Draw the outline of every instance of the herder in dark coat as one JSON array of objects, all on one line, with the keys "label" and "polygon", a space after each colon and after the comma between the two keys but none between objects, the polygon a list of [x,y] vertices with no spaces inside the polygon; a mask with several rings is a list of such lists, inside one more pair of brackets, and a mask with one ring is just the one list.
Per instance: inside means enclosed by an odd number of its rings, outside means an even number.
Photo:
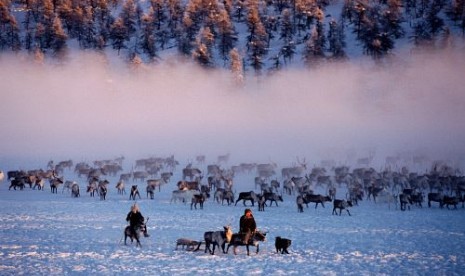
[{"label": "herder in dark coat", "polygon": [[250,209],[246,209],[243,216],[241,216],[240,221],[240,233],[243,234],[243,242],[247,245],[251,237],[256,230],[257,226],[254,218]]},{"label": "herder in dark coat", "polygon": [[137,204],[135,204],[131,206],[131,210],[127,215],[126,221],[128,221],[130,226],[130,228],[133,234],[136,235],[137,231],[140,230],[144,232],[144,236],[148,238],[147,230],[145,226],[144,221],[145,220],[138,207]]}]

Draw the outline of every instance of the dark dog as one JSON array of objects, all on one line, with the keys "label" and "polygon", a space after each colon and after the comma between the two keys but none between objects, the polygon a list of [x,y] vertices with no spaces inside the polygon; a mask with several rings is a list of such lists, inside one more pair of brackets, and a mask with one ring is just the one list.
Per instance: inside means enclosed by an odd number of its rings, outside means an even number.
[{"label": "dark dog", "polygon": [[289,254],[288,250],[287,250],[290,245],[291,245],[291,241],[290,239],[282,238],[279,236],[277,236],[275,240],[275,244],[276,252],[278,253],[285,254],[283,253]]}]

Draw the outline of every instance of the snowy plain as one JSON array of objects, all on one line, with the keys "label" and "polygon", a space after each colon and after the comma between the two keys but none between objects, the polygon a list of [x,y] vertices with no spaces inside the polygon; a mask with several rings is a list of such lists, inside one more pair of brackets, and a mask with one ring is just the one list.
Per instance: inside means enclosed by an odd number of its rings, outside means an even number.
[{"label": "snowy plain", "polygon": [[[402,54],[393,59],[399,64],[384,69],[374,68],[353,48],[347,49],[349,55],[356,58],[349,64],[310,72],[291,69],[260,80],[250,77],[243,89],[231,88],[231,77],[223,72],[204,71],[190,65],[179,65],[167,56],[161,67],[142,66],[137,74],[120,64],[122,58],[110,53],[104,56],[85,52],[71,53],[65,67],[59,64],[31,65],[24,56],[1,56],[0,77],[2,97],[0,104],[0,124],[2,128],[0,150],[0,171],[45,168],[49,157],[65,159],[75,155],[75,163],[130,152],[142,158],[153,152],[168,155],[174,153],[181,162],[170,181],[150,201],[144,193],[145,183],[138,182],[142,198],[137,202],[148,221],[149,237],[141,240],[142,248],[122,244],[126,215],[134,201],[128,199],[129,195],[118,195],[115,186],[117,177],[110,177],[108,200],[102,201],[85,193],[86,180],[66,169],[64,179],[78,181],[82,197],[74,198],[60,187],[57,194],[51,194],[48,182],[44,191],[26,189],[22,191],[8,190],[8,181],[0,182],[0,275],[344,275],[465,275],[465,209],[450,210],[424,206],[403,212],[394,206],[365,200],[341,216],[332,216],[332,203],[314,209],[313,203],[298,214],[294,196],[284,195],[284,201],[261,212],[252,207],[259,229],[267,231],[267,241],[260,244],[260,253],[247,256],[244,247],[238,248],[238,254],[217,252],[214,256],[200,251],[174,250],[177,238],[202,240],[204,231],[220,230],[229,223],[236,232],[245,208],[240,201],[236,206],[221,205],[209,199],[202,210],[191,210],[189,205],[170,203],[171,194],[181,177],[180,170],[192,156],[182,156],[178,153],[205,152],[210,155],[229,150],[237,162],[268,161],[269,157],[285,166],[293,162],[296,155],[319,158],[332,158],[342,148],[377,148],[391,153],[399,149],[430,149],[457,157],[463,156],[464,116],[463,46],[453,53],[409,56],[410,64]],[[233,189],[237,192],[254,190],[254,173],[236,175]],[[276,236],[292,239],[289,255],[277,254],[273,245]],[[124,161],[125,172],[130,171],[134,163],[129,158]],[[344,188],[339,188],[336,197],[345,198]],[[398,47],[400,52],[409,52],[409,48]],[[337,14],[338,7],[328,13]],[[11,161],[11,155],[20,159]]]},{"label": "snowy plain", "polygon": [[[0,185],[0,275],[190,275],[194,274],[211,275],[458,275],[465,274],[465,210],[461,206],[456,210],[440,209],[435,203],[430,209],[425,202],[423,208],[412,206],[411,210],[401,211],[394,206],[366,200],[350,209],[352,216],[344,212],[341,216],[332,215],[332,203],[327,203],[324,209],[311,204],[301,213],[297,212],[294,195],[284,195],[284,202],[279,202],[279,207],[266,207],[264,212],[259,212],[256,206],[252,208],[259,229],[267,232],[267,241],[260,244],[260,252],[256,255],[252,246],[250,256],[246,255],[245,247],[239,247],[235,256],[231,247],[227,255],[217,250],[214,256],[203,252],[204,245],[200,251],[194,252],[174,248],[177,238],[203,239],[204,231],[221,230],[223,225],[231,225],[234,232],[238,230],[239,219],[245,208],[241,201],[235,206],[220,205],[211,198],[205,203],[203,210],[191,210],[189,204],[170,203],[171,194],[181,177],[180,170],[186,164],[180,164],[169,182],[156,192],[154,201],[145,196],[145,182],[137,182],[143,198],[137,200],[143,215],[147,218],[150,237],[141,239],[142,247],[138,248],[133,244],[123,245],[122,240],[126,214],[134,202],[128,195],[119,195],[115,187],[117,177],[106,177],[110,182],[108,195],[106,201],[91,197],[85,192],[86,180],[77,177],[70,169],[64,172],[65,179],[78,181],[81,188],[81,197],[74,198],[60,187],[57,194],[52,194],[48,183],[43,191],[33,190],[27,187],[23,190],[8,190],[9,182],[5,180]],[[238,192],[254,190],[254,173],[242,173],[234,177],[234,191]],[[275,253],[274,240],[276,236],[292,239],[289,255]],[[29,168],[23,165],[22,169],[45,168],[46,160]],[[344,188],[339,188],[335,198],[345,198]],[[3,171],[15,169],[6,163],[2,160]],[[125,169],[131,168],[134,163],[125,160]]]}]

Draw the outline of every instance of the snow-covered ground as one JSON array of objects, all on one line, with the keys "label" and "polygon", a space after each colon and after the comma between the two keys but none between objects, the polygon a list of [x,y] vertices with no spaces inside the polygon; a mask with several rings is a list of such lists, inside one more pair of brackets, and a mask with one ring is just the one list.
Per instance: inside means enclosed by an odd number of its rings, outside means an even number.
[{"label": "snow-covered ground", "polygon": [[[217,275],[434,275],[463,275],[465,271],[465,210],[461,206],[456,210],[441,209],[436,205],[430,208],[425,203],[423,208],[414,207],[409,211],[401,211],[392,206],[365,200],[350,210],[352,215],[333,216],[331,203],[327,203],[325,208],[310,206],[301,213],[296,212],[295,196],[284,195],[284,202],[280,202],[278,207],[266,207],[265,212],[258,212],[256,205],[253,210],[259,229],[267,231],[267,241],[260,244],[260,253],[247,256],[244,247],[239,247],[235,256],[230,248],[228,255],[219,251],[213,256],[202,251],[192,252],[174,249],[176,239],[183,237],[202,241],[204,231],[221,230],[223,225],[231,225],[234,231],[238,230],[239,218],[245,209],[241,201],[235,206],[219,205],[210,198],[202,210],[191,210],[189,204],[177,203],[170,204],[171,193],[180,179],[180,165],[169,183],[156,192],[154,201],[146,198],[145,183],[139,182],[142,198],[137,201],[143,214],[147,218],[150,237],[141,239],[142,248],[122,244],[123,230],[126,225],[125,217],[134,201],[128,200],[129,195],[118,195],[115,187],[116,177],[109,177],[110,188],[107,200],[102,201],[85,193],[85,180],[79,178],[70,171],[65,172],[65,179],[79,181],[81,188],[81,197],[73,198],[60,188],[57,194],[51,194],[48,183],[44,191],[26,189],[22,191],[8,190],[9,183],[5,180],[0,186],[0,275],[184,275],[188,274]],[[252,190],[254,174],[238,174],[234,180],[235,193]],[[276,236],[292,239],[289,256],[275,253],[274,240]],[[3,171],[18,168],[2,162]],[[342,188],[337,191],[337,198],[345,198],[345,193]]]}]

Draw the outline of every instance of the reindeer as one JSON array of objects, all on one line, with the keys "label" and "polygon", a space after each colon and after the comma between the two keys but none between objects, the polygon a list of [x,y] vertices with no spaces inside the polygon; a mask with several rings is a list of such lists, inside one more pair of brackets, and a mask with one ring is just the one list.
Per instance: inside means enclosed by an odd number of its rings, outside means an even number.
[{"label": "reindeer", "polygon": [[245,203],[246,200],[250,200],[252,204],[253,207],[254,205],[254,204],[258,199],[256,195],[253,191],[249,191],[251,192],[242,192],[240,193],[238,198],[235,203],[235,207],[239,201],[242,200],[243,200],[243,205],[246,206]]},{"label": "reindeer", "polygon": [[350,212],[348,209],[348,207],[352,207],[353,206],[351,201],[349,200],[345,200],[335,199],[333,202],[333,208],[332,215],[337,215],[337,213],[336,209],[339,209],[339,214],[341,217],[342,210],[345,209],[349,215],[350,216],[351,216]]},{"label": "reindeer", "polygon": [[[65,180],[62,191],[63,194],[66,189],[68,193],[70,190],[71,192],[71,188],[74,183],[77,183],[74,181],[67,180],[66,182]],[[35,189],[35,186],[34,187]]]},{"label": "reindeer", "polygon": [[313,202],[315,203],[315,209],[317,209],[318,204],[321,204],[323,208],[325,207],[324,204],[324,202],[332,202],[331,197],[318,194],[316,195],[307,193],[303,195],[303,198],[304,202],[308,208],[308,203]]},{"label": "reindeer", "polygon": [[119,181],[121,182],[125,181],[126,182],[130,181],[132,177],[132,173],[122,173],[121,175],[120,173]]},{"label": "reindeer", "polygon": [[9,189],[9,191],[12,187],[15,191],[17,187],[21,190],[23,190],[25,186],[25,184],[23,178],[12,178],[10,184]]},{"label": "reindeer", "polygon": [[57,193],[58,189],[58,186],[61,184],[63,184],[63,179],[61,178],[53,178],[49,180],[51,181],[50,182],[51,192],[53,193]]},{"label": "reindeer", "polygon": [[74,197],[80,197],[80,191],[79,186],[76,182],[72,184],[71,189],[71,196]]},{"label": "reindeer", "polygon": [[374,201],[376,204],[376,199],[378,195],[383,189],[382,187],[377,187],[373,185],[367,188],[367,195],[366,199],[369,200],[372,196]]},{"label": "reindeer", "polygon": [[200,176],[202,173],[200,169],[196,168],[192,168],[191,165],[190,163],[187,167],[182,170],[182,179],[185,180],[188,176],[190,180],[192,180],[196,177]]},{"label": "reindeer", "polygon": [[45,184],[45,180],[41,177],[38,177],[35,182],[33,189],[35,189],[37,187],[38,190],[42,190],[43,192]]},{"label": "reindeer", "polygon": [[227,201],[228,206],[234,202],[234,193],[230,190],[225,190],[223,193],[222,201],[222,205],[223,205],[225,200]]},{"label": "reindeer", "polygon": [[408,207],[408,210],[410,210],[410,205],[412,204],[410,195],[408,194],[403,193],[399,195],[400,207],[401,211],[405,211]]},{"label": "reindeer", "polygon": [[270,205],[269,206],[271,207],[273,202],[275,202],[276,207],[278,207],[278,203],[276,202],[280,201],[283,202],[283,200],[282,195],[279,195],[275,193],[271,192],[268,192],[263,194],[265,201],[270,201]]},{"label": "reindeer", "polygon": [[171,178],[173,175],[173,173],[171,172],[162,172],[160,177],[165,183],[169,183]]},{"label": "reindeer", "polygon": [[92,178],[89,182],[88,186],[87,187],[87,192],[91,195],[89,196],[94,197],[95,193],[98,193],[98,179],[96,178]]},{"label": "reindeer", "polygon": [[257,196],[258,202],[258,211],[265,211],[266,199],[264,195],[259,195]]},{"label": "reindeer", "polygon": [[99,181],[98,188],[99,193],[100,197],[100,200],[106,200],[107,191],[108,191],[107,185],[109,184],[108,180],[102,180],[104,181]]},{"label": "reindeer", "polygon": [[195,181],[188,181],[182,180],[177,183],[177,186],[179,190],[200,190],[200,182],[202,178],[200,177]]},{"label": "reindeer", "polygon": [[304,157],[303,162],[300,162],[299,158],[297,157],[298,166],[288,167],[286,167],[281,170],[282,178],[284,179],[288,179],[292,177],[300,177],[307,169],[307,164],[305,159]]},{"label": "reindeer", "polygon": [[180,200],[186,204],[188,200],[192,200],[193,196],[196,195],[200,194],[199,191],[195,190],[175,190],[172,192],[172,196],[170,202],[170,203],[177,202],[177,200]]},{"label": "reindeer", "polygon": [[[221,247],[224,255],[228,252],[225,249],[225,244],[230,242],[233,235],[232,231],[230,226],[223,226],[224,230],[222,231],[209,231],[204,233],[205,247],[205,253],[207,253],[207,249],[209,251],[211,255],[214,255],[215,249],[216,246]],[[200,243],[198,247],[195,251],[199,250],[200,247]],[[210,245],[213,245],[213,249],[210,249]]]},{"label": "reindeer", "polygon": [[124,181],[123,180],[119,180],[116,185],[116,190],[117,188],[118,194],[120,194],[121,195],[126,194]]},{"label": "reindeer", "polygon": [[140,193],[139,193],[137,185],[132,185],[131,189],[130,194],[129,200],[134,199],[132,200],[136,200],[136,196],[138,196],[140,200],[141,198]]},{"label": "reindeer", "polygon": [[228,252],[230,247],[233,246],[233,252],[236,256],[236,248],[239,246],[246,246],[247,251],[247,255],[250,255],[249,246],[256,246],[257,248],[256,252],[258,255],[259,249],[259,242],[265,241],[266,239],[266,234],[268,233],[257,231],[255,231],[248,242],[244,243],[242,239],[244,234],[238,233],[233,234],[231,238],[231,240],[226,250],[226,254]]},{"label": "reindeer", "polygon": [[302,195],[298,195],[296,198],[296,202],[298,211],[299,213],[303,213],[303,205],[305,202]]},{"label": "reindeer", "polygon": [[197,208],[197,204],[201,205],[200,206],[200,209],[203,209],[203,205],[208,196],[209,195],[205,192],[204,192],[200,194],[195,194],[192,196],[191,203],[191,211],[193,206],[196,210]]},{"label": "reindeer", "polygon": [[276,174],[275,169],[277,168],[277,164],[272,162],[271,163],[261,164],[256,165],[258,176],[267,179],[271,177]]},{"label": "reindeer", "polygon": [[196,162],[199,164],[204,164],[206,160],[206,156],[204,155],[200,155],[196,156]]},{"label": "reindeer", "polygon": [[223,155],[219,155],[217,159],[217,163],[228,163],[230,155],[228,152],[227,154]]},{"label": "reindeer", "polygon": [[144,171],[136,171],[132,173],[133,180],[134,182],[139,180],[142,181],[146,181],[144,180],[150,176],[148,172]]}]

